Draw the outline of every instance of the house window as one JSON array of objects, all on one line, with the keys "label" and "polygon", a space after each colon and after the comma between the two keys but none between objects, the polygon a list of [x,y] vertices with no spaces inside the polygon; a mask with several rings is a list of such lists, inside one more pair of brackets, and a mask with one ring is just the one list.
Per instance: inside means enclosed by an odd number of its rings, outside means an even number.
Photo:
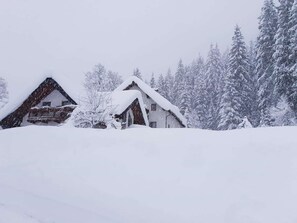
[{"label": "house window", "polygon": [[51,102],[42,102],[42,106],[44,107],[45,106],[49,106],[50,107],[51,106]]},{"label": "house window", "polygon": [[150,122],[149,126],[152,128],[157,128],[157,122]]},{"label": "house window", "polygon": [[70,105],[71,103],[68,101],[62,101],[62,106]]},{"label": "house window", "polygon": [[156,111],[157,107],[157,105],[155,104],[151,104],[151,111]]}]

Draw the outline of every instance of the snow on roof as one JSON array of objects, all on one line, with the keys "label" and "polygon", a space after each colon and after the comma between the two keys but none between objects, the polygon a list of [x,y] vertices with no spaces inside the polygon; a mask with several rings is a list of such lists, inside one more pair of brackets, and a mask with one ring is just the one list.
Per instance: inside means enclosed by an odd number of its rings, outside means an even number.
[{"label": "snow on roof", "polygon": [[182,123],[185,127],[187,124],[187,122],[185,118],[180,112],[179,108],[171,103],[157,92],[144,82],[138,78],[134,76],[131,76],[120,85],[115,91],[124,91],[129,85],[133,84],[133,82],[146,94],[153,100],[161,107],[165,110],[168,111],[172,112]]},{"label": "snow on roof", "polygon": [[113,110],[115,114],[121,114],[137,99],[138,99],[140,106],[146,125],[149,125],[148,119],[147,117],[145,108],[143,100],[140,92],[136,90],[132,90],[130,91],[115,91],[111,93],[111,98],[110,102],[114,108],[114,110]]},{"label": "snow on roof", "polygon": [[11,113],[15,111],[29,96],[35,89],[37,89],[40,84],[48,78],[51,78],[55,80],[63,89],[74,101],[78,102],[80,98],[83,94],[83,88],[81,83],[81,86],[80,86],[69,79],[63,76],[47,76],[41,75],[40,77],[30,81],[30,83],[25,83],[21,86],[24,88],[18,89],[10,89],[9,94],[9,101],[0,111],[0,120],[1,120]]}]

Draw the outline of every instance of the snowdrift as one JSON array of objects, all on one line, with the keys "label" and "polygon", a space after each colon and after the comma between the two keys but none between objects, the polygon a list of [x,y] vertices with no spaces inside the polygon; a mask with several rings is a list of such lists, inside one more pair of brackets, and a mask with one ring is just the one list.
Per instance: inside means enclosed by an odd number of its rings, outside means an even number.
[{"label": "snowdrift", "polygon": [[276,223],[283,222],[292,223],[297,221],[297,127],[252,129],[224,132],[218,132],[184,129],[164,129],[134,128],[123,131],[115,130],[76,129],[63,127],[40,127],[32,126],[0,131],[0,223],[47,223],[51,222],[60,223],[158,223],[194,223],[201,222],[214,223],[223,222],[234,223],[263,222]]}]

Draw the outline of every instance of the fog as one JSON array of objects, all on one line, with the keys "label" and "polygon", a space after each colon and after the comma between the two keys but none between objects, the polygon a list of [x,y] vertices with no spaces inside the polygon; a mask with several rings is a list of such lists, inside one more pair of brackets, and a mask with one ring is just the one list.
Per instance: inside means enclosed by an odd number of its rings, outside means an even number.
[{"label": "fog", "polygon": [[0,75],[6,78],[9,84],[14,85],[16,81],[20,85],[40,75],[51,73],[55,75],[64,75],[80,81],[84,73],[90,70],[96,63],[103,63],[107,68],[118,72],[125,77],[131,74],[134,68],[139,67],[142,75],[148,79],[153,71],[156,75],[166,72],[169,67],[174,71],[180,57],[185,63],[189,63],[200,54],[206,56],[211,43],[217,43],[223,51],[230,45],[235,24],[241,26],[246,42],[256,39],[258,18],[263,2],[259,0],[153,0],[146,1],[140,0],[53,0],[49,1],[27,0],[0,0]]}]

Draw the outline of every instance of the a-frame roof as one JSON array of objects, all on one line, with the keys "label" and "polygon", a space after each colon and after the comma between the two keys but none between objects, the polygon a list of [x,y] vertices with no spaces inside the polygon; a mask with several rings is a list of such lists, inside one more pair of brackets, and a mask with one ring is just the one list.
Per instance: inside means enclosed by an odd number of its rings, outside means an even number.
[{"label": "a-frame roof", "polygon": [[187,122],[185,118],[180,112],[179,108],[171,103],[165,98],[157,92],[144,82],[135,76],[131,76],[131,77],[124,81],[116,90],[117,91],[129,90],[132,86],[136,85],[147,95],[161,107],[161,108],[175,116],[178,121],[186,128]]},{"label": "a-frame roof", "polygon": [[76,101],[74,101],[72,97],[62,88],[60,84],[51,77],[47,77],[30,95],[29,94],[25,100],[18,102],[12,102],[10,105],[6,106],[4,112],[2,109],[0,112],[0,124],[3,128],[19,126],[19,125],[23,118],[29,111],[30,109],[40,103],[41,100],[50,94],[53,90],[57,90],[74,105],[77,105]]}]

